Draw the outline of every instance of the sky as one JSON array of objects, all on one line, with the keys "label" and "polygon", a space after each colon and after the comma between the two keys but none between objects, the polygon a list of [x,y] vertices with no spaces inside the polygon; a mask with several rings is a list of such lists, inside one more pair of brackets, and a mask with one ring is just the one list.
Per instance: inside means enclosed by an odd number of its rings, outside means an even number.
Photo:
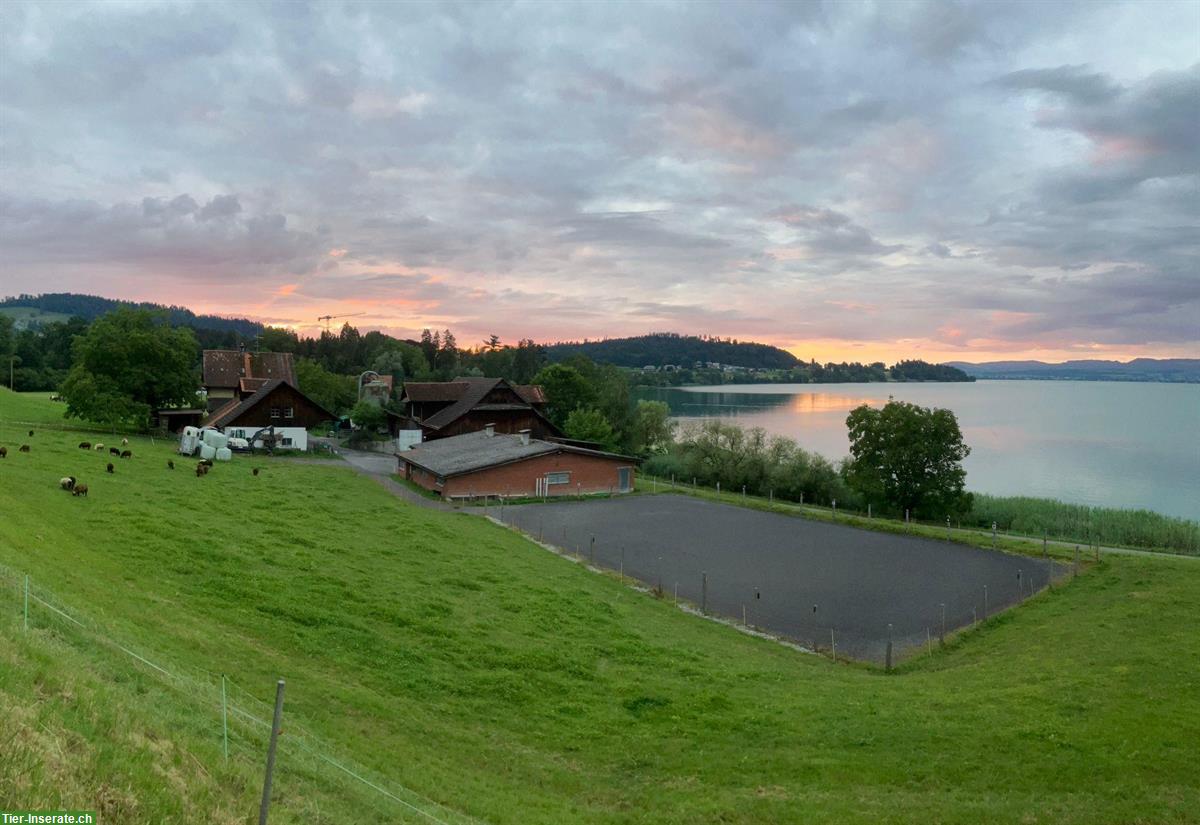
[{"label": "sky", "polygon": [[317,333],[319,316],[412,338],[424,327],[452,329],[463,346],[486,339],[578,340],[670,331],[765,341],[817,360],[1200,357],[1200,2],[900,2],[692,3],[18,2],[0,3],[0,294],[70,291],[181,305]]}]

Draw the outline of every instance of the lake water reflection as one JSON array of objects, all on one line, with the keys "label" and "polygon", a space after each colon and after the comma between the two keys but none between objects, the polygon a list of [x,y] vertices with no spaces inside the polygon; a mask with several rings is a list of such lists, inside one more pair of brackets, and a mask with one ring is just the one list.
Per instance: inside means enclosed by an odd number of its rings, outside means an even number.
[{"label": "lake water reflection", "polygon": [[1200,385],[1100,382],[1036,381],[980,381],[960,384],[731,385],[639,391],[639,397],[665,399],[679,422],[717,417],[793,438],[805,448],[837,460],[849,452],[844,418],[859,404],[883,405],[889,396],[926,406],[947,407],[955,412],[972,453],[965,462],[971,490],[1006,495],[1033,495],[1098,506],[1142,507],[1173,515],[1200,520]]}]

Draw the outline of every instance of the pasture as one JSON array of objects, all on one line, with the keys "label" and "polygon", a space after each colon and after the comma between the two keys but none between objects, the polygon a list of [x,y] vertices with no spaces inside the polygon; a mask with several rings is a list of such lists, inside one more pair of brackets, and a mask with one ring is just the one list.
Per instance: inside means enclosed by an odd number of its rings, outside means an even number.
[{"label": "pasture", "polygon": [[[47,401],[0,394],[0,535],[0,566],[30,577],[46,599],[95,621],[132,651],[190,673],[228,674],[240,690],[268,703],[277,677],[289,680],[284,726],[299,724],[384,778],[470,816],[494,823],[880,822],[889,821],[1060,823],[1195,822],[1200,808],[1200,704],[1195,687],[1200,635],[1190,631],[1200,594],[1200,567],[1192,559],[1107,557],[1073,584],[1045,593],[889,673],[859,665],[836,664],[696,617],[551,553],[482,518],[407,506],[375,483],[340,467],[241,457],[198,479],[168,445],[131,437],[132,456],[105,474],[106,457],[77,449],[79,441],[111,438],[40,430],[31,438],[4,420],[54,419]],[[100,807],[124,823],[244,822],[257,807],[262,741],[238,736],[227,765],[221,755],[219,708],[195,702],[182,688],[36,607],[24,632],[19,585],[8,575],[0,595],[0,807]],[[422,821],[400,807],[302,764],[284,733],[271,822]],[[90,485],[88,498],[71,497],[57,483],[69,474]]]}]

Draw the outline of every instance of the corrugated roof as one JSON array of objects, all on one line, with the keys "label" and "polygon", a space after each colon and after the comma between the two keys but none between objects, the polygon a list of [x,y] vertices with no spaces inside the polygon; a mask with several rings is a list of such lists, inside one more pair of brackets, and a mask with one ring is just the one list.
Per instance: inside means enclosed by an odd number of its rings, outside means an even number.
[{"label": "corrugated roof", "polygon": [[633,462],[637,459],[617,454],[585,449],[534,439],[525,444],[520,435],[496,434],[489,436],[485,430],[421,443],[400,454],[401,459],[441,477],[450,477],[548,454],[561,453],[582,454]]},{"label": "corrugated roof", "polygon": [[289,353],[261,352],[243,352],[239,350],[203,350],[203,385],[210,388],[237,388],[241,378],[276,379],[283,379],[293,386],[297,384],[293,355]]}]

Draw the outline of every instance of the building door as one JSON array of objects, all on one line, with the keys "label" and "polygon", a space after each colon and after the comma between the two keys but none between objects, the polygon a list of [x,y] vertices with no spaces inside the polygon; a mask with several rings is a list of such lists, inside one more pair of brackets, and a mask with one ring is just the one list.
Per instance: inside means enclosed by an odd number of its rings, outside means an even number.
[{"label": "building door", "polygon": [[632,468],[627,467],[623,467],[618,469],[619,481],[619,492],[630,492],[632,488]]}]

